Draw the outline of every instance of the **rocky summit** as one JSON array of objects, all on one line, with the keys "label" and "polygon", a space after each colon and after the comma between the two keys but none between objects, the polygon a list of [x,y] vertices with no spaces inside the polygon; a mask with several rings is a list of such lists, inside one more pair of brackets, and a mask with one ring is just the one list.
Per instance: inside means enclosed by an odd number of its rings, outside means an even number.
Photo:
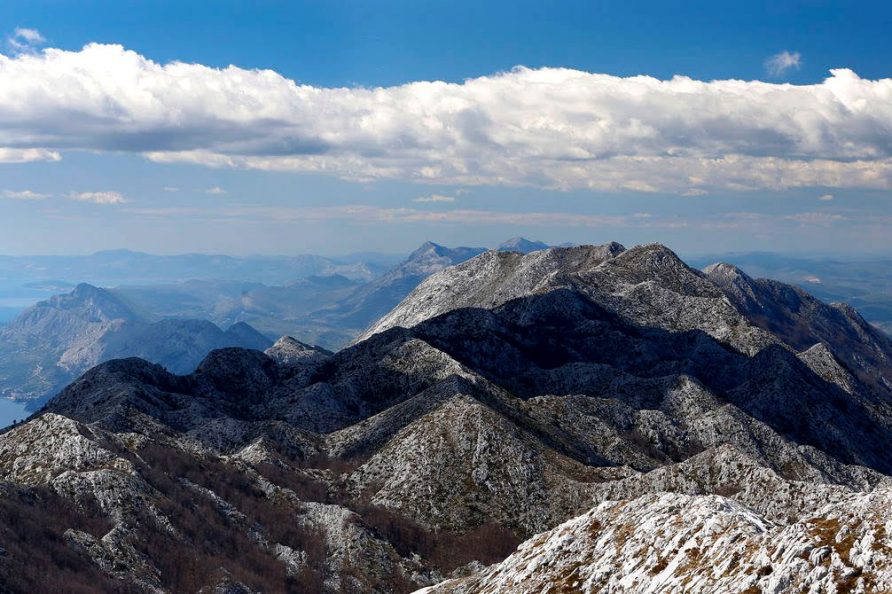
[{"label": "rocky summit", "polygon": [[[231,347],[214,351],[186,376],[134,357],[100,363],[69,385],[32,418],[0,435],[0,591],[145,592],[549,592],[676,593],[884,592],[892,587],[892,344],[848,305],[823,303],[797,288],[751,277],[726,263],[696,271],[662,245],[609,245],[487,252],[431,275],[349,347],[334,353],[285,337],[264,352]],[[438,267],[442,256],[429,245],[426,258]]]}]

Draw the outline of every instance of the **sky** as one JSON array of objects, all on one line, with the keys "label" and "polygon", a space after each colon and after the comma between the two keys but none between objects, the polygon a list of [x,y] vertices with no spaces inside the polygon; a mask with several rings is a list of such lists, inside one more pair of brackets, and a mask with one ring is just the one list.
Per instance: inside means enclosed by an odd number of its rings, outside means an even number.
[{"label": "sky", "polygon": [[156,253],[339,254],[360,251],[403,252],[428,239],[448,245],[490,246],[517,234],[553,243],[660,242],[687,254],[758,250],[806,254],[892,253],[892,35],[892,4],[885,2],[436,2],[307,1],[303,2],[79,2],[14,0],[0,3],[0,254],[80,254],[119,247]]}]

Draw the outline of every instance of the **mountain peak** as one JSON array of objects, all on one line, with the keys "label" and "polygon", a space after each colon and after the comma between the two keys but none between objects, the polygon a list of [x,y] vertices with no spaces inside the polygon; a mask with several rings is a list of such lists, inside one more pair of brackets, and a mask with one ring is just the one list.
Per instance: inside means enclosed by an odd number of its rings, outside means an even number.
[{"label": "mountain peak", "polygon": [[259,332],[252,326],[242,321],[234,324],[225,331],[225,336],[232,340],[232,346],[238,346],[260,350],[264,350],[270,346],[271,340]]},{"label": "mountain peak", "polygon": [[[612,241],[607,243],[600,246],[594,246],[604,250],[608,254],[613,257],[617,256],[626,251],[626,247],[623,245],[615,241]],[[575,247],[572,245],[564,245],[563,247]]]},{"label": "mountain peak", "polygon": [[536,251],[547,249],[549,246],[543,242],[531,240],[518,236],[507,240],[499,245],[496,249],[499,251],[510,251],[519,252],[524,254]]},{"label": "mountain peak", "polygon": [[359,340],[395,326],[410,327],[424,320],[454,309],[466,307],[494,307],[512,299],[565,285],[564,279],[576,273],[592,270],[623,252],[620,244],[612,243],[601,246],[584,246],[569,248],[550,248],[525,254],[512,251],[488,251],[474,258],[431,275],[397,306],[362,335]]},{"label": "mountain peak", "polygon": [[751,281],[752,280],[743,270],[732,264],[724,262],[717,262],[704,268],[703,271],[713,282],[720,285],[733,282],[737,280]]},{"label": "mountain peak", "polygon": [[274,345],[266,350],[265,354],[281,364],[288,365],[310,363],[316,363],[324,360],[331,356],[330,352],[317,346],[307,344],[296,339],[290,336],[283,336],[276,341]]},{"label": "mountain peak", "polygon": [[82,282],[77,284],[71,292],[71,295],[80,296],[88,296],[106,292],[106,291],[95,286],[85,282]]},{"label": "mountain peak", "polygon": [[86,283],[79,283],[70,293],[53,296],[48,300],[38,303],[35,307],[41,309],[45,312],[54,311],[58,312],[76,310],[87,319],[95,321],[104,320],[135,320],[140,317],[121,299],[111,291]]},{"label": "mountain peak", "polygon": [[440,254],[448,249],[443,246],[431,241],[426,241],[409,255],[407,259],[411,261],[430,254]]},{"label": "mountain peak", "polygon": [[389,275],[396,274],[400,276],[407,274],[430,274],[444,268],[467,260],[485,251],[483,248],[463,247],[450,248],[433,242],[427,241],[410,254],[408,258],[393,271]]}]

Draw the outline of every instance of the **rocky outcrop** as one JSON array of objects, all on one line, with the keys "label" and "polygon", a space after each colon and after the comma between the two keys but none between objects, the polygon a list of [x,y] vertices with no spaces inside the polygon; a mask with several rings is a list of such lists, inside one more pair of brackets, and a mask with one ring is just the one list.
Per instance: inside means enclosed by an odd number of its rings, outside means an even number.
[{"label": "rocky outcrop", "polygon": [[725,292],[731,302],[751,323],[771,333],[794,349],[803,351],[821,343],[836,358],[863,381],[889,393],[892,388],[892,341],[884,334],[869,324],[852,308],[844,304],[825,304],[797,287],[766,279],[754,280],[735,267],[727,264],[716,264],[706,269],[707,277]]},{"label": "rocky outcrop", "polygon": [[306,344],[299,341],[291,337],[285,336],[276,341],[273,345],[264,352],[283,366],[291,366],[314,365],[321,363],[330,357],[332,353],[319,347]]},{"label": "rocky outcrop", "polygon": [[508,559],[473,576],[450,581],[417,592],[427,594],[503,594],[568,591],[585,593],[604,592],[668,593],[733,592],[883,592],[891,587],[892,540],[887,531],[890,493],[885,491],[864,495],[854,495],[785,526],[772,523],[747,508],[718,496],[688,496],[676,494],[654,494],[631,500],[604,503],[586,513],[522,544]]}]

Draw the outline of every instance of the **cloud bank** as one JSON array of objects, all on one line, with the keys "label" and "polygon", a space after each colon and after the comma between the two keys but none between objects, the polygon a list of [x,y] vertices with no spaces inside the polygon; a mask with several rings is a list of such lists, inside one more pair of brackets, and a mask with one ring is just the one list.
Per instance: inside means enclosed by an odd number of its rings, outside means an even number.
[{"label": "cloud bank", "polygon": [[665,81],[645,76],[625,78],[565,69],[516,69],[459,83],[417,82],[388,88],[321,88],[297,83],[269,70],[221,69],[182,63],[159,64],[117,45],[90,44],[78,51],[51,50],[0,57],[0,162],[59,158],[67,150],[138,152],[158,162],[190,162],[208,166],[311,172],[364,181],[387,178],[462,185],[490,184],[696,194],[718,190],[756,190],[819,186],[892,189],[892,79],[866,80],[847,69],[836,69],[819,85],[795,85],[736,80],[700,81],[680,76]]}]

